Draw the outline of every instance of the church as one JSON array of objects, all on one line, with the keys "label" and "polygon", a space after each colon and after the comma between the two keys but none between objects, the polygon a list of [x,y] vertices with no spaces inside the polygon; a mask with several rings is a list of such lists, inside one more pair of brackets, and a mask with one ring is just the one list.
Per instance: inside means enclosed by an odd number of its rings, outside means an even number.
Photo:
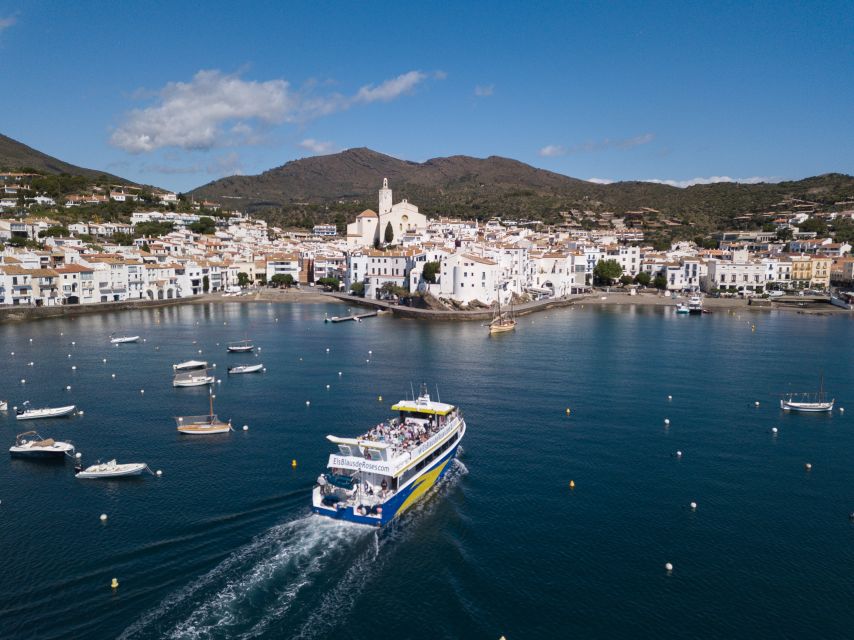
[{"label": "church", "polygon": [[411,204],[405,199],[396,204],[392,204],[392,191],[388,186],[388,179],[384,178],[382,187],[379,191],[378,213],[370,209],[362,212],[357,217],[355,222],[348,224],[347,229],[347,248],[371,247],[376,243],[386,244],[386,230],[390,224],[392,240],[387,244],[399,244],[404,234],[409,233],[421,233],[425,231],[427,226],[427,217],[419,212],[417,206]]}]

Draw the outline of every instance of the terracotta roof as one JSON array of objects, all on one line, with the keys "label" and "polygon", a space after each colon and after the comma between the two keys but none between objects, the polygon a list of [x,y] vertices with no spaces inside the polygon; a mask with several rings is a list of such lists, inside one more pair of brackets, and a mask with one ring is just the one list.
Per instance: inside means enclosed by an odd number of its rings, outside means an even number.
[{"label": "terracotta roof", "polygon": [[373,217],[378,218],[378,214],[372,210],[369,209],[364,211],[357,216],[357,218],[364,218]]}]

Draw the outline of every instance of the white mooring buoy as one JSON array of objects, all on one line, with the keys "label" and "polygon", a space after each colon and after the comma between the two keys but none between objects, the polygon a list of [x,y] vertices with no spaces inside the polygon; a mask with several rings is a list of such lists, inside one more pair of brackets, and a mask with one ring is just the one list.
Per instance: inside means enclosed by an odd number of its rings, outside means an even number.
[{"label": "white mooring buoy", "polygon": [[310,406],[310,401],[307,401],[305,402],[306,406]]},{"label": "white mooring buoy", "polygon": [[162,477],[163,473],[162,470],[157,470],[156,472],[156,476],[158,477]]},{"label": "white mooring buoy", "polygon": [[671,424],[670,423],[669,417],[664,419],[664,424],[667,425]]},{"label": "white mooring buoy", "polygon": [[100,521],[102,522],[106,522],[108,518],[107,514],[103,513],[100,516]]},{"label": "white mooring buoy", "polygon": [[696,510],[697,508],[697,504],[694,500],[690,503],[690,507],[692,510]]},{"label": "white mooring buoy", "polygon": [[677,458],[681,458],[682,456],[682,452],[681,450],[677,450],[675,455],[676,455]]},{"label": "white mooring buoy", "polygon": [[776,427],[772,427],[771,430],[772,434],[777,434],[778,432],[778,428]]},{"label": "white mooring buoy", "polygon": [[673,571],[673,567],[672,563],[668,562],[665,564],[665,568],[668,573]]}]

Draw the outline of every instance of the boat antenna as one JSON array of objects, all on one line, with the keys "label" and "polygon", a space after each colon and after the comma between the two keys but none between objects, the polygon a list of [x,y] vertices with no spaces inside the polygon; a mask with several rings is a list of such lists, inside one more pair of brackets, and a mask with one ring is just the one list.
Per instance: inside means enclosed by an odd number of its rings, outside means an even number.
[{"label": "boat antenna", "polygon": [[410,383],[410,385],[412,397],[412,400],[415,401],[414,388],[414,387],[411,380]]},{"label": "boat antenna", "polygon": [[436,396],[437,402],[440,402],[440,400],[438,384],[436,384],[437,393]]}]

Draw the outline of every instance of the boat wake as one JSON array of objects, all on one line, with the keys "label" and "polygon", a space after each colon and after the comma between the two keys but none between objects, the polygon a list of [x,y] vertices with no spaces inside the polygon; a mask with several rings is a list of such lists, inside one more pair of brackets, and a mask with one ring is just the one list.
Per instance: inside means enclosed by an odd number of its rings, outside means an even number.
[{"label": "boat wake", "polygon": [[[417,526],[417,522],[432,513],[441,502],[441,496],[433,495],[417,504],[398,521],[381,530],[311,515],[276,526],[232,554],[212,570],[193,583],[172,594],[126,629],[119,638],[127,640],[142,638],[170,638],[174,639],[288,637],[307,639],[325,637],[342,623],[352,610],[360,593],[393,561],[394,552]],[[447,494],[468,471],[463,464],[456,460],[434,493]]]}]

